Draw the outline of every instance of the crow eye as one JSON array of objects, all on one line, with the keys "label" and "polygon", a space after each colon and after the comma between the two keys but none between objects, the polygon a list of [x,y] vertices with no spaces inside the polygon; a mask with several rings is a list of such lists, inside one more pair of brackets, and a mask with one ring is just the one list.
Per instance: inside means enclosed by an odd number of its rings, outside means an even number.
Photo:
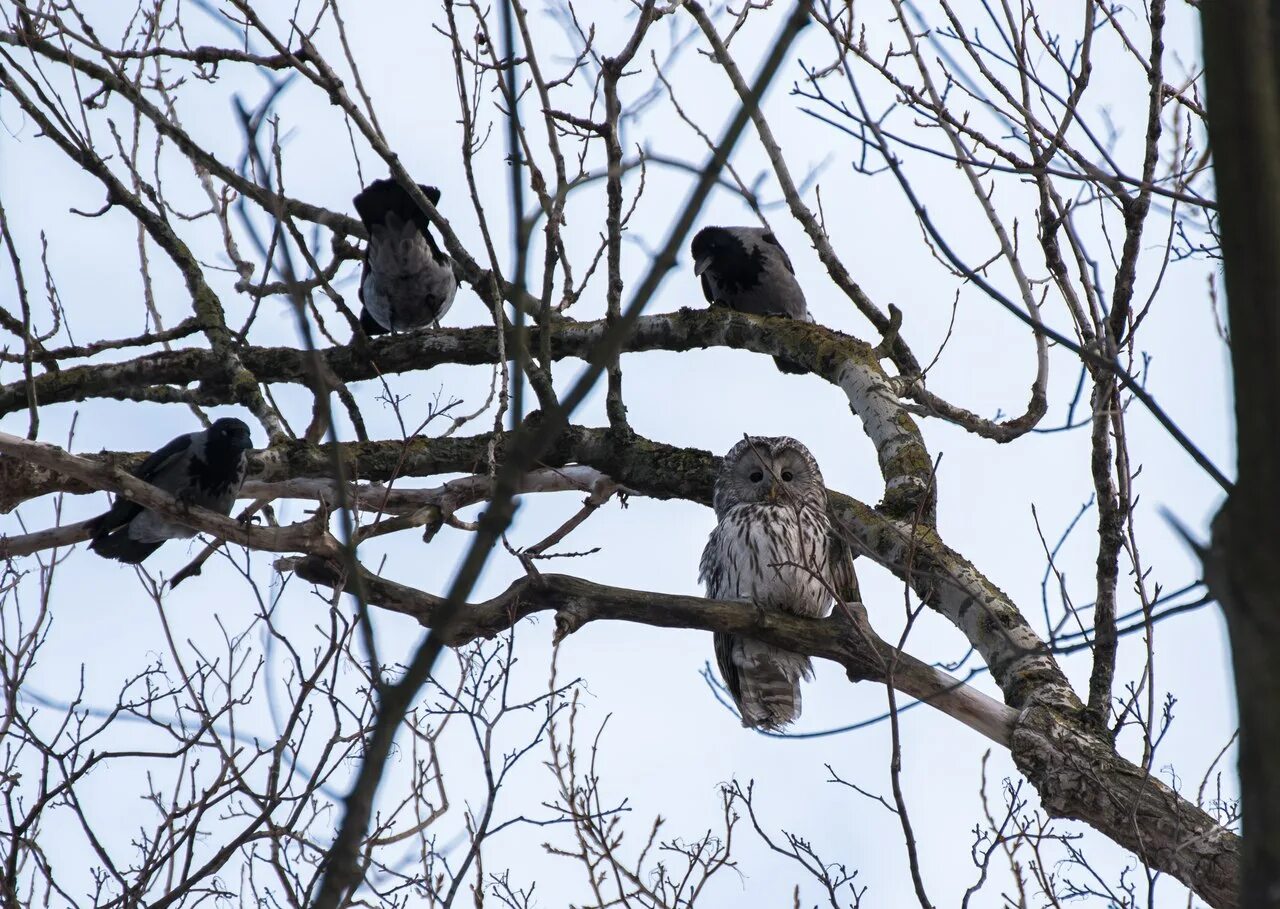
[{"label": "crow eye", "polygon": [[758,483],[763,479],[763,475],[762,471],[757,470],[750,474],[749,479],[754,483]]},{"label": "crow eye", "polygon": [[788,470],[784,470],[781,474],[781,477],[784,482],[790,482],[793,478],[792,472]]}]

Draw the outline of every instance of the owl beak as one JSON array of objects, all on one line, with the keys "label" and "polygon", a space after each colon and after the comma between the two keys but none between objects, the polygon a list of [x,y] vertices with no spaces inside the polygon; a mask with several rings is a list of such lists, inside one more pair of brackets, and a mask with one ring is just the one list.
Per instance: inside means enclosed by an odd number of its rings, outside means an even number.
[{"label": "owl beak", "polygon": [[694,270],[695,276],[701,277],[704,272],[710,267],[711,263],[712,257],[708,255],[700,259],[695,262]]},{"label": "owl beak", "polygon": [[771,482],[769,488],[767,495],[768,501],[772,504],[776,504],[780,496],[780,490],[778,484],[775,482]]}]

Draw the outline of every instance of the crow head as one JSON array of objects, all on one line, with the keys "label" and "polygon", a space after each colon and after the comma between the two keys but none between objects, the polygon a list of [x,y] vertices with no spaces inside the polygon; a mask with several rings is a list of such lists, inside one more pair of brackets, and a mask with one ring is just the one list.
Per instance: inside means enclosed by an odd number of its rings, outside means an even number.
[{"label": "crow head", "polygon": [[712,278],[714,288],[722,294],[730,294],[751,289],[758,286],[765,268],[765,256],[755,236],[745,228],[706,227],[693,238],[690,249],[694,262],[695,276]]},{"label": "crow head", "polygon": [[254,447],[248,426],[242,421],[236,418],[222,418],[215,421],[208,430],[210,441],[221,447],[239,450],[250,450]]}]

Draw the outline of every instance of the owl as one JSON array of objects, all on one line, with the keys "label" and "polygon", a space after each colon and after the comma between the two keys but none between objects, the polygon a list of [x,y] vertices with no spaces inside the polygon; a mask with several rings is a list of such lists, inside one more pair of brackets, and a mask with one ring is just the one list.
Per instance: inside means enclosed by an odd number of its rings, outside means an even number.
[{"label": "owl", "polygon": [[[718,521],[702,554],[699,573],[709,599],[748,600],[760,607],[813,617],[827,616],[833,606],[833,592],[844,598],[858,598],[848,547],[836,536],[827,513],[827,494],[817,462],[805,445],[789,437],[746,437],[727,453],[715,483],[713,505]],[[801,712],[800,680],[813,677],[809,656],[780,649],[740,635],[715,633],[714,646],[720,672],[746,727],[776,730],[796,720]]]}]

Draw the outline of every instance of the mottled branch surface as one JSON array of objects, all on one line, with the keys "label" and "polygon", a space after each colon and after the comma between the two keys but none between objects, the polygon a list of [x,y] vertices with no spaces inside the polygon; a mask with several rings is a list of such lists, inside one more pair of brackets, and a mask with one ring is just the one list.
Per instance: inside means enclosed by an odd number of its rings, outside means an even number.
[{"label": "mottled branch surface", "polygon": [[[916,501],[931,494],[931,463],[913,419],[901,409],[869,344],[819,325],[740,314],[720,308],[693,310],[641,317],[624,346],[624,351],[686,351],[711,347],[743,349],[793,359],[844,390],[876,445],[887,486],[886,505],[905,515],[914,513]],[[319,350],[325,369],[342,382],[369,381],[379,376],[417,371],[446,363],[479,365],[497,362],[501,348],[509,358],[518,347],[513,331],[500,340],[494,328],[478,327],[413,333],[374,339],[369,351],[350,345]],[[153,353],[115,364],[67,367],[35,377],[37,396],[44,405],[100,398],[141,399],[156,386],[185,386],[203,382],[220,361],[209,349]],[[246,347],[239,356],[260,382],[308,385],[312,375],[307,352],[296,349]],[[554,325],[546,342],[554,359],[574,357],[588,361],[607,326],[607,320]],[[27,407],[25,382],[0,387],[0,414]],[[542,329],[529,328],[528,344],[535,349],[543,347]],[[11,500],[7,495],[0,504],[4,508]]]}]

